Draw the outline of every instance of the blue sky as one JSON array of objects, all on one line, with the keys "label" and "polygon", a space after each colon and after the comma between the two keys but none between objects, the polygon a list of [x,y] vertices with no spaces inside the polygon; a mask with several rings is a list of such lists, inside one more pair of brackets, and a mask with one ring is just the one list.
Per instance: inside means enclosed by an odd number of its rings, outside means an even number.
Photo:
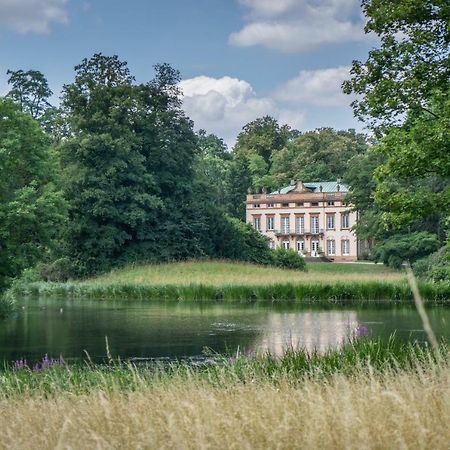
[{"label": "blue sky", "polygon": [[113,0],[0,0],[0,94],[7,92],[6,69],[39,69],[46,75],[55,94],[55,103],[62,85],[73,80],[73,66],[93,53],[118,54],[121,59],[128,61],[131,71],[139,82],[152,79],[154,63],[168,62],[181,71],[183,78],[182,87],[185,94],[185,110],[198,127],[217,134],[231,146],[237,133],[248,122],[266,114],[303,131],[324,126],[362,129],[362,125],[355,120],[348,105],[351,100],[340,92],[340,84],[348,75],[348,69],[353,59],[364,60],[374,41],[363,34],[364,20],[357,0],[129,0],[125,2]]}]

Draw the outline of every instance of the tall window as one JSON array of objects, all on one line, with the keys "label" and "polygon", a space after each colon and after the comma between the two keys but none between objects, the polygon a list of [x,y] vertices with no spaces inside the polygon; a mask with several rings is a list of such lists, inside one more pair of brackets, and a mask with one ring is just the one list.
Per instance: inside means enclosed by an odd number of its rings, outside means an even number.
[{"label": "tall window", "polygon": [[269,247],[270,249],[274,249],[275,247],[275,243],[272,239],[269,243]]},{"label": "tall window", "polygon": [[297,243],[297,251],[299,252],[303,252],[305,249],[305,244],[304,240],[298,240]]},{"label": "tall window", "polygon": [[350,241],[346,239],[345,239],[341,241],[341,247],[342,255],[349,255],[350,253]]},{"label": "tall window", "polygon": [[259,217],[254,217],[254,228],[259,231],[261,230],[261,218]]},{"label": "tall window", "polygon": [[290,248],[290,244],[289,241],[286,240],[282,242],[282,247],[287,250]]},{"label": "tall window", "polygon": [[315,216],[311,217],[311,233],[314,234],[318,234],[319,232],[319,218],[318,216]]},{"label": "tall window", "polygon": [[273,216],[268,216],[267,219],[267,230],[274,230],[274,221],[275,221]]},{"label": "tall window", "polygon": [[297,216],[296,219],[296,233],[299,234],[304,234],[305,230],[305,223],[304,216]]},{"label": "tall window", "polygon": [[346,229],[350,228],[349,227],[349,223],[350,223],[349,219],[349,215],[348,213],[344,213],[342,214],[341,215],[341,228]]},{"label": "tall window", "polygon": [[336,254],[336,244],[335,240],[327,240],[327,254],[330,256],[332,256]]},{"label": "tall window", "polygon": [[290,222],[289,217],[281,217],[281,232],[284,234],[289,234],[290,232]]},{"label": "tall window", "polygon": [[327,217],[327,229],[330,230],[334,230],[335,228],[335,215],[333,214],[328,214]]}]

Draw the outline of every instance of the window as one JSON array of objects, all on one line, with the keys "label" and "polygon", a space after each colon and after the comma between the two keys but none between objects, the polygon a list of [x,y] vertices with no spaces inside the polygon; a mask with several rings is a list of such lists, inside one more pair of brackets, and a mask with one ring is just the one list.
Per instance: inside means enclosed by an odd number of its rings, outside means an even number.
[{"label": "window", "polygon": [[312,216],[311,219],[311,233],[314,234],[318,234],[319,232],[319,217],[317,216]]},{"label": "window", "polygon": [[330,256],[334,256],[336,252],[336,247],[335,240],[327,240],[327,254]]},{"label": "window", "polygon": [[274,230],[274,223],[275,221],[274,216],[268,216],[267,219],[267,230]]},{"label": "window", "polygon": [[272,239],[269,243],[269,247],[270,249],[274,249],[275,247],[275,243]]},{"label": "window", "polygon": [[285,240],[286,241],[282,241],[282,247],[287,250],[290,248],[290,244],[289,241]]},{"label": "window", "polygon": [[295,205],[298,207],[303,207],[304,205],[304,203],[302,202],[298,203]]},{"label": "window", "polygon": [[335,215],[333,214],[328,214],[327,217],[327,229],[330,230],[334,230],[335,228]]},{"label": "window", "polygon": [[342,255],[349,255],[350,253],[350,241],[347,239],[341,241],[341,245]]},{"label": "window", "polygon": [[273,203],[268,203],[267,206],[269,208],[274,208],[275,206],[275,204]]},{"label": "window", "polygon": [[299,234],[304,234],[305,230],[305,223],[304,216],[297,216],[296,219],[296,233]]},{"label": "window", "polygon": [[282,207],[289,207],[289,203],[282,203]]},{"label": "window", "polygon": [[297,251],[299,252],[303,252],[305,249],[305,244],[304,240],[298,240],[297,243]]},{"label": "window", "polygon": [[254,208],[259,208],[262,206],[259,204],[254,204]]},{"label": "window", "polygon": [[329,206],[334,206],[335,204],[335,202],[333,201],[328,201],[327,204]]},{"label": "window", "polygon": [[313,202],[312,201],[311,206],[317,206],[320,204],[317,202]]},{"label": "window", "polygon": [[261,218],[259,217],[255,217],[254,220],[254,228],[259,231],[261,230]]},{"label": "window", "polygon": [[289,234],[290,232],[290,222],[289,217],[281,217],[281,230],[282,234]]},{"label": "window", "polygon": [[348,213],[345,213],[341,214],[341,228],[344,229],[348,229],[349,227],[349,215]]}]

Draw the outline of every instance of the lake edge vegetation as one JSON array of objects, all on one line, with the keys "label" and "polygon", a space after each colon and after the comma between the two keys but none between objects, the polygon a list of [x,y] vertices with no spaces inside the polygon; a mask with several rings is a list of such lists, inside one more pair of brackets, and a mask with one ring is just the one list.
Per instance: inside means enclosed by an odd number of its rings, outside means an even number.
[{"label": "lake edge vegetation", "polygon": [[[449,415],[448,388],[450,377],[448,346],[443,343],[438,352],[414,343],[404,344],[393,338],[388,341],[373,341],[362,338],[323,355],[292,349],[279,358],[268,355],[247,355],[243,352],[218,358],[212,363],[196,367],[182,362],[140,367],[111,359],[104,367],[88,363],[84,366],[68,367],[59,361],[46,367],[28,368],[24,362],[0,372],[0,421],[10,432],[0,434],[0,447],[28,447],[32,440],[34,448],[47,448],[59,443],[78,445],[101,441],[110,445],[153,446],[181,443],[188,448],[216,444],[262,446],[272,443],[287,449],[307,441],[326,448],[335,446],[360,447],[362,439],[371,438],[367,448],[381,448],[396,443],[416,445],[419,439],[425,448],[446,448],[450,437],[447,421]],[[37,433],[45,419],[47,433]]]}]

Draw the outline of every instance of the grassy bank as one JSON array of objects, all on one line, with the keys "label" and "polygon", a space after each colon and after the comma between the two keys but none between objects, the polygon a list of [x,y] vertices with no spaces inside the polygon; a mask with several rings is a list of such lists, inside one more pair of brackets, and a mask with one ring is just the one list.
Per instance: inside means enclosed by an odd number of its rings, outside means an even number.
[{"label": "grassy bank", "polygon": [[[309,264],[307,273],[290,270],[276,269],[240,263],[211,261],[209,262],[190,262],[132,267],[114,271],[99,277],[77,282],[59,283],[38,282],[32,283],[17,283],[10,292],[16,296],[44,296],[68,298],[137,299],[208,301],[247,302],[257,301],[274,302],[280,301],[305,303],[334,304],[368,303],[389,301],[395,303],[408,303],[412,301],[411,291],[402,272],[389,270],[382,266],[370,264],[329,264],[323,263]],[[450,284],[420,284],[420,291],[427,304],[447,304],[450,300]]]},{"label": "grassy bank", "polygon": [[384,282],[397,282],[404,279],[404,273],[386,268],[382,265],[366,264],[320,263],[307,264],[307,272],[254,265],[245,263],[218,261],[191,261],[167,264],[135,266],[113,271],[107,274],[92,279],[87,281],[100,285],[122,284],[127,285],[154,286],[177,285],[181,286],[196,285],[219,286],[229,285],[246,286],[255,286],[279,284],[354,282],[379,281]]},{"label": "grassy bank", "polygon": [[300,448],[448,448],[450,407],[448,349],[444,346],[439,358],[418,347],[402,344],[392,340],[386,343],[363,340],[322,356],[297,351],[289,353],[279,360],[268,356],[225,359],[212,366],[196,368],[181,365],[155,369],[118,365],[105,368],[98,367],[60,368],[37,372],[23,370],[0,372],[0,448]]}]

